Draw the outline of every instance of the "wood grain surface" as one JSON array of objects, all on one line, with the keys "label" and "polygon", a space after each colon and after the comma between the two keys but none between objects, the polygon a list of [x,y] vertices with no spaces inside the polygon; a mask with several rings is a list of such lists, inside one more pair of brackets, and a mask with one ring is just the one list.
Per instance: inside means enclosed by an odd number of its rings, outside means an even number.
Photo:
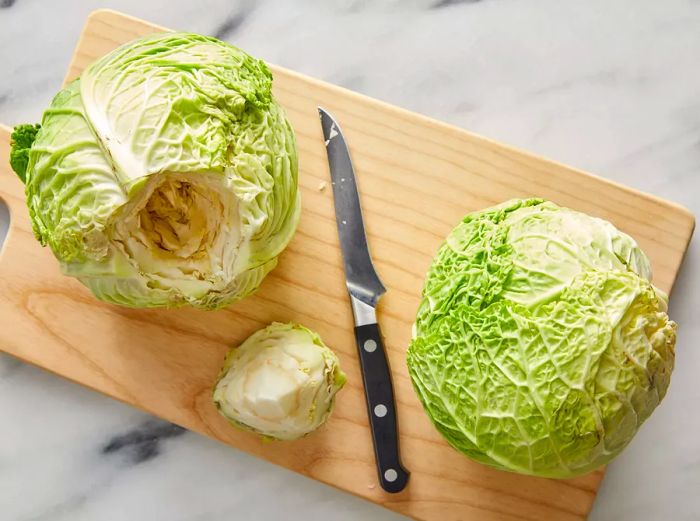
[{"label": "wood grain surface", "polygon": [[[541,479],[500,472],[472,462],[449,447],[428,421],[412,389],[404,361],[424,275],[441,241],[464,214],[514,197],[537,196],[607,219],[637,239],[652,261],[657,286],[670,291],[694,227],[694,218],[684,208],[468,133],[464,131],[274,66],[274,92],[287,112],[298,138],[303,209],[299,230],[278,265],[256,295],[222,311],[174,310],[133,310],[100,303],[75,280],[62,276],[49,249],[42,249],[32,235],[21,184],[7,166],[8,130],[0,131],[0,194],[11,210],[11,225],[0,261],[0,348],[12,355],[180,425],[409,516],[426,521],[582,520],[588,515],[603,475],[603,470],[572,480]],[[294,442],[268,443],[231,427],[217,415],[210,398],[211,388],[227,349],[272,320],[294,320],[318,331],[339,355],[349,381],[328,424],[308,438]],[[373,257],[388,291],[379,308],[379,319],[385,335],[397,396],[403,460],[412,473],[408,488],[398,495],[385,494],[378,486],[335,224],[331,190],[321,186],[328,181],[328,170],[316,106],[323,105],[340,121],[352,149]],[[89,62],[128,40],[163,28],[114,12],[98,10],[88,19],[66,79],[74,79]]]}]

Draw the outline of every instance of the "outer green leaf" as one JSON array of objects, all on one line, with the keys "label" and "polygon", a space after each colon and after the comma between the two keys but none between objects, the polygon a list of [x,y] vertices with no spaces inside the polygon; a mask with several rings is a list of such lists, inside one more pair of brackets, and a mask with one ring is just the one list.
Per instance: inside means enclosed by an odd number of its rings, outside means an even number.
[{"label": "outer green leaf", "polygon": [[11,135],[11,146],[9,162],[12,168],[21,180],[25,183],[26,177],[26,172],[29,161],[29,152],[39,130],[41,125],[22,124],[15,127]]}]

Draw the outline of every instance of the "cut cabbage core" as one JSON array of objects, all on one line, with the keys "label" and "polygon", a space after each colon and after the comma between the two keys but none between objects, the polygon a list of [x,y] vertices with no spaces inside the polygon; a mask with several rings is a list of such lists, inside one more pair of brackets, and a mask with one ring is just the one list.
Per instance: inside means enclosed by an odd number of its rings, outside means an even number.
[{"label": "cut cabbage core", "polygon": [[166,289],[177,285],[186,284],[211,289],[221,288],[231,279],[240,260],[241,244],[237,201],[226,182],[222,183],[221,173],[167,173],[152,175],[136,196],[119,213],[113,225],[113,243],[123,251],[139,271],[150,274],[154,279],[150,286]]}]

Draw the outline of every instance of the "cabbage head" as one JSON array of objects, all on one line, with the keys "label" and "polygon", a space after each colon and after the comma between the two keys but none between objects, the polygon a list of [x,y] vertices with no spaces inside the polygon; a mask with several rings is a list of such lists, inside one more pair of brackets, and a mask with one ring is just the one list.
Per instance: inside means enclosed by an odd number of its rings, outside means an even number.
[{"label": "cabbage head", "polygon": [[325,345],[318,334],[299,324],[275,322],[254,333],[239,346],[230,350],[226,357],[213,393],[213,400],[220,413],[233,425],[261,435],[267,439],[292,440],[305,436],[319,427],[328,419],[333,407],[336,394],[346,382],[346,377],[340,367],[338,358],[334,352]]},{"label": "cabbage head", "polygon": [[668,319],[666,296],[650,283],[650,263],[635,241],[605,221],[537,199],[512,201],[466,216],[444,241],[429,271],[417,315],[414,336],[407,355],[408,367],[415,389],[430,419],[450,444],[474,460],[501,469],[539,476],[563,478],[582,474],[608,462],[623,449],[666,394],[674,362],[675,323]]},{"label": "cabbage head", "polygon": [[23,125],[14,130],[11,164],[26,184],[27,202],[35,236],[51,248],[65,274],[76,277],[101,300],[133,307],[179,306],[187,304],[204,309],[218,308],[252,293],[277,263],[277,258],[293,236],[299,216],[300,204],[297,183],[297,153],[293,130],[271,93],[272,75],[265,63],[215,38],[186,33],[164,33],[141,38],[116,49],[87,68],[82,75],[57,94],[39,126]]}]

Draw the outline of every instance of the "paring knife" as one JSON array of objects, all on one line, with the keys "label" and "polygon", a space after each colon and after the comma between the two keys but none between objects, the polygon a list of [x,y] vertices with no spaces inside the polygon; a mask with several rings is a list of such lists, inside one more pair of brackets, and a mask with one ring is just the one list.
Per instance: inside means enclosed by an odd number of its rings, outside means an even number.
[{"label": "paring knife", "polygon": [[327,111],[318,107],[330,169],[337,224],[348,290],[355,323],[355,336],[360,359],[368,411],[374,446],[380,484],[385,491],[395,493],[405,489],[410,473],[402,466],[400,459],[396,410],[391,375],[376,316],[376,307],[379,299],[386,291],[373,265],[369,252],[354,171],[346,142],[338,124]]}]

